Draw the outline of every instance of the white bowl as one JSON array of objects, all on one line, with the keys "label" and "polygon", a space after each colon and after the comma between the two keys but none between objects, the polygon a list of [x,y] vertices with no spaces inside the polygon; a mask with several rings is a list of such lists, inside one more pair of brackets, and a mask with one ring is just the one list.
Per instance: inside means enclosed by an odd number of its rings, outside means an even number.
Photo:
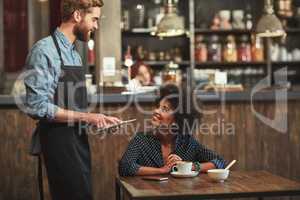
[{"label": "white bowl", "polygon": [[228,178],[229,174],[229,170],[221,169],[212,169],[207,171],[209,177],[215,181],[222,182]]}]

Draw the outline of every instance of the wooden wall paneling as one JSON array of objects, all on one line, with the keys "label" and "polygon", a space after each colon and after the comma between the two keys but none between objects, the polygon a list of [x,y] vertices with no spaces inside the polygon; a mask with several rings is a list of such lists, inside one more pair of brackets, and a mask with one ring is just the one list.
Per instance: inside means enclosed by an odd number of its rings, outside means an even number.
[{"label": "wooden wall paneling", "polygon": [[[277,158],[275,163],[276,169],[276,173],[277,173],[281,176],[286,177],[290,177],[290,172],[291,174],[290,168],[290,164],[291,152],[291,148],[289,148],[290,142],[289,138],[290,136],[288,124],[288,120],[287,122],[287,130],[286,132],[282,132],[274,131],[274,133],[276,137],[274,147],[275,145],[276,156]],[[279,106],[280,114],[281,114],[288,119],[288,112],[295,112],[293,111],[288,111],[286,112],[282,103],[281,103],[277,106]],[[284,124],[284,121],[279,122]],[[277,143],[278,140],[278,145]]]},{"label": "wooden wall paneling", "polygon": [[[210,134],[195,134],[196,138],[205,145],[221,154],[224,154],[225,159],[230,160],[237,157],[238,162],[233,170],[267,170],[273,173],[300,181],[299,172],[300,167],[299,144],[300,133],[299,128],[300,113],[299,103],[297,101],[289,103],[288,121],[289,125],[289,138],[269,128],[255,117],[251,112],[250,104],[244,103],[231,103],[226,106],[225,120],[236,125],[236,134],[232,137],[221,137]],[[0,199],[37,199],[36,162],[32,157],[27,154],[32,129],[34,128],[34,121],[27,117],[19,111],[15,109],[1,109],[0,126],[2,137],[0,141],[0,157],[5,159],[0,159],[0,175],[2,178],[0,182]],[[104,140],[96,136],[89,136],[91,146],[92,158],[94,197],[99,200],[114,199],[114,178],[118,175],[117,171],[118,167],[117,163],[126,148],[131,137],[134,133],[107,136]],[[138,111],[133,105],[125,111],[116,115],[122,118],[129,119],[133,117],[137,117],[139,123],[143,124],[143,120],[146,116]],[[273,113],[274,104],[261,102],[255,105],[258,112],[271,117]],[[211,124],[216,122],[218,115],[207,115],[203,117],[203,123]],[[215,108],[220,112],[219,104],[205,104],[206,109],[211,109]],[[120,108],[122,105],[116,106],[108,105],[104,107],[104,111]],[[149,110],[153,109],[153,105],[143,105]],[[46,200],[50,199],[46,184]],[[44,182],[48,183],[44,174]],[[277,198],[269,198],[273,200]]]},{"label": "wooden wall paneling", "polygon": [[[261,144],[260,143],[261,139],[261,135],[259,131],[259,127],[257,127],[257,119],[253,113],[251,111],[251,106],[246,104],[244,105],[245,107],[243,113],[245,117],[246,118],[242,118],[243,123],[245,123],[244,131],[245,133],[245,143],[246,147],[245,158],[246,163],[245,164],[245,169],[252,170],[260,170],[261,168],[260,162],[257,162],[261,160],[261,153],[260,148]],[[258,103],[253,103],[256,104]]]},{"label": "wooden wall paneling", "polygon": [[232,148],[233,150],[232,141],[232,140],[235,136],[233,132],[231,136],[231,134],[228,129],[228,125],[232,122],[232,115],[233,115],[232,111],[232,107],[231,105],[226,103],[224,106],[224,110],[221,109],[217,120],[220,131],[219,135],[216,137],[220,138],[220,142],[217,142],[220,146],[218,153],[222,154],[229,162],[233,157],[232,152],[233,154]]},{"label": "wooden wall paneling", "polygon": [[3,158],[0,163],[1,171],[1,179],[0,184],[1,186],[0,199],[37,199],[36,195],[37,191],[35,187],[35,174],[34,170],[35,163],[32,157],[28,155],[28,150],[29,140],[26,129],[30,127],[32,122],[27,120],[23,114],[19,111],[15,110],[1,110],[1,122],[0,120],[1,134],[2,134],[0,142],[0,157]]},{"label": "wooden wall paneling", "polygon": [[28,23],[27,1],[11,0],[4,0],[4,22],[3,20],[4,26],[4,68],[6,72],[15,72],[19,71],[23,68],[28,50]]},{"label": "wooden wall paneling", "polygon": [[197,130],[196,135],[196,137],[200,143],[204,145],[213,150],[217,149],[216,148],[215,139],[215,135],[211,133],[209,129],[212,124],[216,122],[217,116],[216,118],[216,114],[207,114],[206,112],[208,111],[217,110],[218,107],[212,104],[206,104],[206,105],[201,107],[203,111],[201,120],[200,125],[200,130]]},{"label": "wooden wall paneling", "polygon": [[50,13],[50,32],[53,32],[60,23],[61,22],[60,5],[61,0],[51,0],[49,1]]},{"label": "wooden wall paneling", "polygon": [[[213,131],[215,138],[215,151],[217,152],[221,152],[223,153],[221,154],[226,154],[226,152],[222,152],[222,146],[223,146],[222,141],[222,129],[221,127],[219,131],[218,128],[214,129]],[[217,114],[214,116],[216,117],[214,123],[213,121],[213,125],[218,124],[218,120],[221,120],[223,116],[222,115],[222,111],[220,107],[220,103],[219,102],[217,110]]]},{"label": "wooden wall paneling", "polygon": [[231,113],[232,111],[232,121],[230,121],[234,124],[235,130],[235,136],[234,134],[235,139],[235,143],[234,143],[232,148],[235,149],[234,152],[235,159],[237,159],[237,164],[236,169],[237,169],[241,170],[246,168],[246,162],[245,158],[246,150],[246,145],[245,136],[248,132],[248,130],[245,130],[243,123],[243,120],[245,120],[244,114],[245,108],[244,109],[243,104],[240,103],[232,104],[234,103],[230,104],[232,108]]},{"label": "wooden wall paneling", "polygon": [[50,12],[49,14],[50,9],[49,5],[49,1],[48,1],[29,0],[31,1],[28,1],[28,34],[29,36],[28,47],[31,48],[33,44],[42,38],[48,36],[49,34],[49,30],[50,24],[49,26],[50,16],[49,18]]},{"label": "wooden wall paneling", "polygon": [[[300,113],[300,109],[298,105],[297,107],[297,102],[292,102],[290,103],[289,104],[288,120],[289,128],[289,134],[290,160],[289,170],[290,172],[290,177],[292,180],[299,181],[300,179],[300,168],[298,164],[299,162],[300,164],[300,128],[299,123]],[[300,197],[294,197],[291,199],[296,200],[300,199],[298,198]]]},{"label": "wooden wall paneling", "polygon": [[[3,30],[4,32],[3,21],[4,14],[3,7],[3,1],[1,1],[0,4],[0,75],[1,73],[4,69],[4,47],[3,45],[4,41],[4,37]],[[0,91],[1,89],[1,82],[0,84]],[[0,80],[0,82],[2,81],[4,80]],[[2,77],[1,74],[0,77]]]}]

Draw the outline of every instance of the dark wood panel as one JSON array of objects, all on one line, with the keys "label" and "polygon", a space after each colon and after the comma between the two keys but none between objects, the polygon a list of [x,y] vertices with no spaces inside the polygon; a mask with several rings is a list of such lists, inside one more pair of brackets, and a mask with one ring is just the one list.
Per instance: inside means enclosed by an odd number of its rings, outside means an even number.
[{"label": "dark wood panel", "polygon": [[[255,117],[251,110],[250,104],[245,102],[228,103],[222,108],[220,104],[207,103],[201,108],[207,111],[216,111],[212,114],[205,114],[201,123],[207,126],[202,126],[195,136],[200,142],[222,154],[228,160],[237,159],[238,161],[232,170],[266,170],[278,175],[298,181],[300,181],[300,128],[299,124],[300,118],[300,103],[296,101],[291,101],[288,105],[288,133],[281,133],[270,128]],[[17,110],[12,108],[10,109],[1,109],[0,124],[1,135],[0,146],[0,157],[5,159],[0,159],[0,176],[2,177],[0,183],[0,199],[37,199],[37,187],[35,170],[36,166],[36,161],[27,154],[28,150],[31,132],[34,127],[34,121]],[[124,110],[122,105],[108,106],[108,105],[103,108],[97,108],[103,112],[117,112],[115,115],[125,119],[137,118],[138,120],[134,127],[129,127],[118,135],[111,135],[106,137],[96,136],[90,136],[90,142],[92,151],[93,165],[93,183],[95,199],[114,199],[115,191],[114,177],[117,176],[117,162],[121,157],[135,131],[134,128],[139,125],[138,130],[142,130],[145,125],[143,119],[149,118],[151,112],[145,114],[140,110],[143,108],[148,111],[152,111],[153,105],[130,106]],[[258,102],[253,105],[256,111],[268,117],[274,117],[274,112],[275,104],[268,102]],[[222,127],[217,131],[208,131],[207,128],[216,127],[223,117],[225,125],[233,124],[234,128],[233,134],[227,134],[226,127]],[[283,107],[279,107],[279,111],[283,112]]]},{"label": "dark wood panel", "polygon": [[3,0],[4,4],[3,8],[4,12],[3,18],[4,28],[4,70],[7,72],[14,72],[19,71],[23,68],[25,61],[28,49],[28,20],[27,1],[11,0]]},{"label": "dark wood panel", "polygon": [[55,31],[56,27],[58,27],[61,22],[61,16],[60,9],[61,11],[60,6],[61,0],[51,0],[50,2],[49,0],[50,16],[50,32],[51,32]]}]

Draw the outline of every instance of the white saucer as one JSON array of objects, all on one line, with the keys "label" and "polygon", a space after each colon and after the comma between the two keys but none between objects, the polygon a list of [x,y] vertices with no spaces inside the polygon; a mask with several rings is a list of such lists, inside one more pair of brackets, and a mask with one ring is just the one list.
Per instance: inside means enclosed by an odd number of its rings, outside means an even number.
[{"label": "white saucer", "polygon": [[175,177],[178,178],[189,178],[198,176],[199,172],[195,171],[190,172],[192,173],[185,174],[187,173],[172,172],[170,174]]}]

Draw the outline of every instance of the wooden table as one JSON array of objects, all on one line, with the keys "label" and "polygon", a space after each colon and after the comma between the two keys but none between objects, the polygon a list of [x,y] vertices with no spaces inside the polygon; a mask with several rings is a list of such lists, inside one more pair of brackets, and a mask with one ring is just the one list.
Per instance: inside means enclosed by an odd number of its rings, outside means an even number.
[{"label": "wooden table", "polygon": [[177,178],[169,177],[169,180],[160,182],[155,181],[143,180],[142,177],[122,177],[116,179],[116,199],[119,200],[127,199],[136,200],[149,199],[153,200],[157,199],[162,200],[166,199],[170,200],[174,199],[178,200],[187,199],[191,200],[208,199],[236,198],[255,197],[259,199],[263,199],[263,197],[278,196],[291,196],[300,195],[300,183],[277,176],[265,171],[254,171],[242,172],[232,171],[229,177],[225,182],[221,183],[211,181],[207,174],[200,174],[198,177],[181,179]]}]

